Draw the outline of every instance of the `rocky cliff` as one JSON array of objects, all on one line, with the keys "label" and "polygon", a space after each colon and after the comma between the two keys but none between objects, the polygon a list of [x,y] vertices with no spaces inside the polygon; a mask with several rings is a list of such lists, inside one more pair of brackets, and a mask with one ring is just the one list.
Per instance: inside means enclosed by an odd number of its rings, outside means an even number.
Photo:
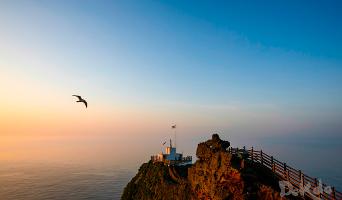
[{"label": "rocky cliff", "polygon": [[172,200],[198,200],[203,199],[217,200],[230,199],[234,200],[247,199],[261,199],[270,200],[281,199],[278,191],[277,179],[260,166],[253,165],[244,161],[243,156],[234,156],[227,151],[231,143],[221,140],[217,134],[214,134],[211,139],[198,145],[196,155],[198,159],[193,165],[183,166],[167,166],[162,163],[154,163],[150,162],[143,164],[140,168],[138,173],[128,184],[125,188],[122,196],[122,200],[140,199],[145,200]]}]

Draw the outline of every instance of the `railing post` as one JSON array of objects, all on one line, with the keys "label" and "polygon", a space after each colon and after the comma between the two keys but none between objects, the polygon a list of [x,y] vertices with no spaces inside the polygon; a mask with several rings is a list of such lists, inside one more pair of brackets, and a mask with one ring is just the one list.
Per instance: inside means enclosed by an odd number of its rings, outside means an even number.
[{"label": "railing post", "polygon": [[332,187],[332,196],[333,200],[336,200],[336,192],[335,187]]},{"label": "railing post", "polygon": [[261,165],[263,165],[263,153],[261,149],[260,153],[261,159]]},{"label": "railing post", "polygon": [[300,185],[304,187],[304,178],[303,174],[301,170],[299,170],[300,184]]},{"label": "railing post", "polygon": [[[315,180],[315,186],[317,189],[318,185],[318,181],[317,178],[313,179]],[[319,191],[318,197],[321,198],[321,194],[319,189],[318,191]]]},{"label": "railing post", "polygon": [[273,156],[271,156],[271,163],[272,171],[275,172],[275,169]]},{"label": "railing post", "polygon": [[284,174],[283,175],[286,181],[287,179],[288,181],[287,170],[287,166],[285,162],[284,164],[283,172]]},{"label": "railing post", "polygon": [[251,155],[252,163],[254,162],[254,150],[252,146],[251,150],[251,154],[253,155]]}]

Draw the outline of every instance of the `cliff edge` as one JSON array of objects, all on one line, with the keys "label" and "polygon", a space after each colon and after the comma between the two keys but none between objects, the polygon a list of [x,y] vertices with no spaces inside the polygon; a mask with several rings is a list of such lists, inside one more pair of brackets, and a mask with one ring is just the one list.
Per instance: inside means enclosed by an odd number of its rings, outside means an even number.
[{"label": "cliff edge", "polygon": [[229,153],[228,148],[231,144],[227,141],[221,140],[217,134],[214,134],[210,140],[199,144],[196,151],[196,155],[198,159],[194,164],[185,166],[167,166],[160,162],[155,163],[151,162],[145,163],[141,166],[137,175],[129,182],[125,188],[121,200],[132,200],[136,199],[149,200],[203,200],[201,199],[222,200],[229,199],[234,200],[251,199],[274,200],[282,199],[279,194],[278,180],[266,171],[262,167],[245,162],[243,155],[233,155]]}]

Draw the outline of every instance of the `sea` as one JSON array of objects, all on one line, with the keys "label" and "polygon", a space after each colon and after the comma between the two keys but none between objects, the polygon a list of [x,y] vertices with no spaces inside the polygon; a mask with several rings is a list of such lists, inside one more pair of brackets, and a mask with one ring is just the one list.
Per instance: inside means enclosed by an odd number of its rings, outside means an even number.
[{"label": "sea", "polygon": [[122,193],[125,186],[135,174],[138,169],[113,165],[101,166],[82,165],[72,164],[51,163],[27,162],[22,162],[2,161],[0,164],[0,199],[3,200],[88,200],[92,199],[101,200],[111,200],[120,199]]},{"label": "sea", "polygon": [[[107,163],[103,164],[72,162],[57,162],[6,160],[0,160],[0,200],[100,200],[113,200],[120,199],[125,186],[137,172],[142,163],[141,160],[134,161],[129,164],[122,163],[109,159]],[[287,162],[289,166],[299,169],[310,176],[320,178],[323,182],[335,187],[338,191],[342,191],[342,158],[340,155],[342,148],[339,141],[328,145],[317,145],[318,141],[302,144],[287,142],[283,140],[281,142],[264,140],[262,144],[263,151],[274,156],[280,161]]]}]

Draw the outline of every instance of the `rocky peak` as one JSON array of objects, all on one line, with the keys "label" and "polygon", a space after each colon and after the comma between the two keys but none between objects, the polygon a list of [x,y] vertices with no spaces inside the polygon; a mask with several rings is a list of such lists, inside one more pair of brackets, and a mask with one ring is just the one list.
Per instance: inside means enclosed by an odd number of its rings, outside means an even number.
[{"label": "rocky peak", "polygon": [[[133,199],[152,200],[160,199],[185,200],[200,200],[204,199],[217,200],[221,200],[230,199],[234,200],[251,199],[275,200],[282,199],[276,191],[277,189],[275,185],[276,181],[275,177],[268,177],[268,173],[264,171],[265,169],[246,163],[245,167],[238,166],[242,158],[230,154],[227,149],[231,144],[227,141],[221,140],[218,134],[213,134],[211,139],[198,144],[196,152],[198,159],[193,165],[181,166],[168,166],[161,163],[157,163],[149,162],[142,165],[138,173],[125,188],[122,198],[129,200]],[[269,180],[275,181],[271,183]]]},{"label": "rocky peak", "polygon": [[193,191],[199,199],[211,199],[215,200],[228,199],[243,199],[243,192],[244,184],[239,172],[239,171],[231,167],[231,163],[232,155],[226,150],[230,145],[230,142],[221,140],[217,134],[213,134],[211,139],[206,141],[199,144],[197,148],[196,156],[200,159],[194,163],[192,167],[188,169],[188,179],[193,190]]},{"label": "rocky peak", "polygon": [[221,140],[218,134],[213,134],[212,137],[212,139],[206,141],[206,142],[199,143],[196,152],[196,156],[201,160],[205,160],[209,159],[212,155],[212,154],[220,151],[223,152],[227,152],[227,148],[230,146],[230,142]]}]

